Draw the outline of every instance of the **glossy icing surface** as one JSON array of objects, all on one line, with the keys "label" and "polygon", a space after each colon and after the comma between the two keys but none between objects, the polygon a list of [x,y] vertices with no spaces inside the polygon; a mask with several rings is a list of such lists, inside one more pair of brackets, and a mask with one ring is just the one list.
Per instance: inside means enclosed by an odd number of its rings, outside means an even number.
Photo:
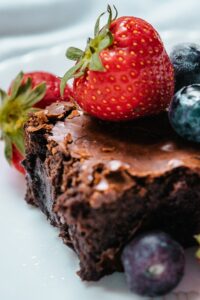
[{"label": "glossy icing surface", "polygon": [[141,176],[150,175],[159,175],[174,168],[181,166],[198,169],[200,168],[200,145],[187,142],[178,137],[171,127],[166,113],[130,122],[122,123],[111,123],[99,121],[88,116],[77,110],[73,110],[73,112],[63,121],[56,122],[52,129],[49,139],[54,140],[63,147],[67,144],[63,142],[68,140],[67,145],[72,156],[83,160],[82,168],[88,169],[98,162],[104,164],[112,170],[112,168],[117,169],[121,167],[128,169],[130,174]]}]

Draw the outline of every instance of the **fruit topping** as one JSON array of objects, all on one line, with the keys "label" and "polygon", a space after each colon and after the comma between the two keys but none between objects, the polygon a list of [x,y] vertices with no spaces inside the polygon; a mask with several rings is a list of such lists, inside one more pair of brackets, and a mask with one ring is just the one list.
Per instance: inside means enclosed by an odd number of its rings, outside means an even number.
[{"label": "fruit topping", "polygon": [[158,33],[149,23],[137,17],[127,16],[117,18],[116,8],[114,17],[111,7],[107,6],[108,18],[106,25],[100,29],[100,21],[102,14],[97,20],[94,32],[94,37],[89,39],[84,51],[72,47],[68,49],[66,54],[68,58],[76,61],[76,63],[64,76],[61,83],[61,92],[63,93],[66,82],[71,78],[74,78],[73,85],[75,99],[82,109],[91,115],[103,119],[113,121],[123,121],[158,113],[166,109],[173,96],[174,88],[174,78],[173,67],[168,56]]},{"label": "fruit topping", "polygon": [[169,109],[169,119],[172,126],[177,133],[184,138],[190,141],[200,143],[200,84],[195,84],[183,88],[175,94],[175,95]]},{"label": "fruit topping", "polygon": [[189,43],[185,43],[183,44],[179,44],[174,47],[170,55],[170,58],[172,63],[174,67],[175,77],[175,90],[176,92],[183,87],[186,86],[193,84],[198,83],[200,84],[200,45],[196,44]]},{"label": "fruit topping", "polygon": [[24,174],[24,168],[22,167],[21,162],[24,158],[24,135],[23,126],[28,117],[29,113],[33,112],[36,108],[43,108],[52,103],[61,100],[69,100],[72,96],[72,90],[66,85],[62,99],[60,93],[60,79],[54,75],[46,72],[36,72],[26,73],[20,72],[12,83],[7,93],[0,89],[0,121],[1,139],[5,141],[5,154],[8,161],[11,165],[15,166],[18,171]]},{"label": "fruit topping", "polygon": [[168,235],[162,232],[152,232],[138,237],[125,247],[122,254],[122,260],[128,285],[131,290],[139,295],[152,297],[164,295],[169,292],[174,288],[175,288],[180,281],[184,273],[185,260],[184,251],[181,246]]},{"label": "fruit topping", "polygon": [[23,83],[25,83],[29,77],[31,79],[31,83],[32,87],[33,88],[43,82],[46,84],[46,92],[44,96],[41,101],[37,102],[37,107],[40,108],[44,108],[57,101],[64,100],[68,101],[71,98],[73,98],[73,96],[71,88],[67,85],[66,84],[63,96],[61,96],[60,91],[60,78],[50,73],[42,71],[34,71],[36,72],[24,73],[23,78]]}]

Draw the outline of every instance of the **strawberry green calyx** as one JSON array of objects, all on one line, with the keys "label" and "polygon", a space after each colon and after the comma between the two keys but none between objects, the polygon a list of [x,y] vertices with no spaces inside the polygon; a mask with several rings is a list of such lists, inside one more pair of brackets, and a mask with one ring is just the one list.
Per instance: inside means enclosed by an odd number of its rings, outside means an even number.
[{"label": "strawberry green calyx", "polygon": [[76,61],[76,65],[69,69],[62,78],[60,88],[62,96],[63,95],[65,86],[68,80],[72,78],[77,78],[85,74],[85,71],[88,69],[94,71],[105,71],[104,66],[103,66],[99,55],[102,50],[107,48],[113,44],[113,37],[110,31],[110,26],[112,21],[116,19],[118,15],[117,9],[113,6],[115,11],[115,15],[113,18],[113,13],[111,8],[108,4],[107,10],[108,16],[107,24],[100,29],[100,19],[106,12],[102,13],[98,18],[95,25],[94,32],[94,37],[88,39],[85,51],[83,51],[77,48],[72,47],[68,48],[66,52],[66,56],[68,59]]},{"label": "strawberry green calyx", "polygon": [[36,109],[32,107],[43,98],[46,92],[46,84],[42,83],[32,89],[32,82],[30,77],[24,83],[23,80],[24,72],[20,72],[17,76],[13,82],[10,90],[8,94],[4,91],[0,89],[0,123],[1,139],[5,141],[5,156],[10,164],[12,160],[12,150],[13,144],[22,156],[24,153],[24,135],[23,126],[28,117],[29,113],[34,111]]}]

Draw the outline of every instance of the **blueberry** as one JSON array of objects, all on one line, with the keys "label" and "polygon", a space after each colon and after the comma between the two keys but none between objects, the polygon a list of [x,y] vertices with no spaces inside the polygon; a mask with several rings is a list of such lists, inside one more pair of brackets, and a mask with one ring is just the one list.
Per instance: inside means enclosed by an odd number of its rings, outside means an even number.
[{"label": "blueberry", "polygon": [[175,92],[176,92],[183,87],[186,86],[197,83],[200,83],[200,45],[188,43],[183,43],[185,44],[180,44],[176,46],[175,46],[170,55],[170,58],[172,63],[174,67],[175,75]]},{"label": "blueberry", "polygon": [[183,88],[176,93],[170,105],[169,110],[169,119],[172,126],[177,133],[184,138],[190,141],[200,143],[200,84],[195,84]]},{"label": "blueberry", "polygon": [[122,263],[124,267],[126,277],[129,288],[134,292],[142,296],[154,297],[163,295],[169,292],[174,288],[175,288],[180,281],[184,273],[185,261],[184,251],[182,247],[168,235],[162,232],[152,232],[145,235],[143,235],[135,239],[125,247],[122,256]]}]

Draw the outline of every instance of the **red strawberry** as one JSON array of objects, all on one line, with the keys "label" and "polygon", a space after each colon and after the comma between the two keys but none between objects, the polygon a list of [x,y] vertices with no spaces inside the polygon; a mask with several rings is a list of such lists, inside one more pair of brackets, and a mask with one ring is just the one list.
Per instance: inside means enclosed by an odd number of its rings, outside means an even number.
[{"label": "red strawberry", "polygon": [[[24,84],[27,80],[29,78],[31,78],[31,84],[32,88],[36,87],[38,85],[43,82],[45,82],[46,86],[46,91],[45,95],[42,99],[42,100],[35,104],[38,108],[44,108],[54,102],[61,99],[64,100],[69,100],[70,97],[72,97],[72,91],[71,89],[67,84],[65,88],[63,97],[61,97],[60,90],[60,78],[50,73],[42,71],[34,71],[36,72],[24,73],[23,75],[23,79],[22,83]],[[12,85],[11,83],[8,93],[10,93]]]},{"label": "red strawberry", "polygon": [[117,18],[117,13],[112,19],[112,10],[108,5],[108,10],[109,16],[107,24],[99,31],[99,26],[100,16],[96,22],[94,38],[88,40],[86,48],[84,52],[76,48],[69,48],[67,51],[67,57],[77,61],[76,65],[69,70],[64,76],[61,83],[61,92],[63,92],[66,83],[69,79],[74,77],[74,96],[79,105],[87,112],[92,115],[101,119],[105,119],[114,121],[123,120],[127,120],[152,114],[156,114],[166,109],[174,93],[174,78],[173,67],[157,32],[150,24],[143,20],[135,17],[123,17]]},{"label": "red strawberry", "polygon": [[21,163],[23,161],[24,157],[13,144],[12,147],[12,164],[20,173],[25,174],[25,171]]},{"label": "red strawberry", "polygon": [[68,85],[66,86],[63,97],[60,94],[60,79],[54,75],[46,72],[34,72],[23,74],[21,71],[11,85],[7,93],[0,89],[1,106],[0,107],[0,128],[2,132],[2,138],[5,142],[5,154],[7,159],[16,169],[22,173],[24,173],[24,169],[21,164],[21,162],[24,158],[24,146],[23,125],[27,118],[30,112],[34,111],[34,107],[43,108],[52,103],[61,100],[69,100],[72,96],[72,92]]}]

